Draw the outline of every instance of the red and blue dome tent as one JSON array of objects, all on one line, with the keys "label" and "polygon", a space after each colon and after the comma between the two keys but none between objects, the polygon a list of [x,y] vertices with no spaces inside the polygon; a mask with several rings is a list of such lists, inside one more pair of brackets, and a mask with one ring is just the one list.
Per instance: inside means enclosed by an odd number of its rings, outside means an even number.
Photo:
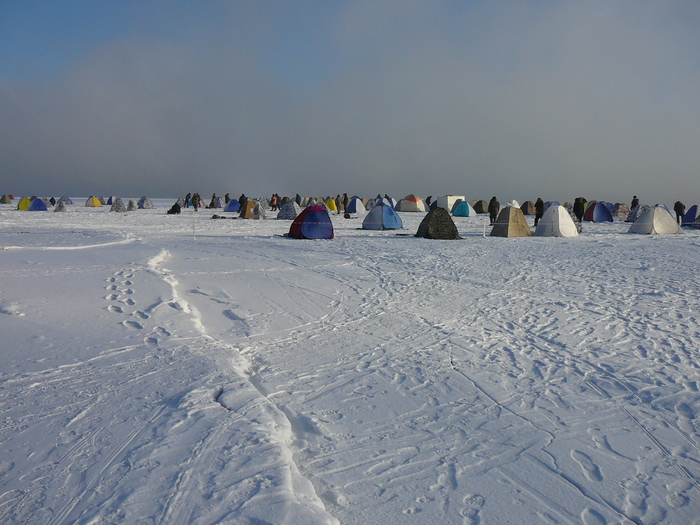
[{"label": "red and blue dome tent", "polygon": [[299,239],[334,239],[334,234],[333,226],[327,210],[324,206],[318,205],[312,205],[305,208],[296,218],[291,224],[288,236]]},{"label": "red and blue dome tent", "polygon": [[605,203],[601,202],[591,202],[591,204],[587,207],[583,217],[583,221],[596,222],[613,222],[613,218],[611,213]]}]

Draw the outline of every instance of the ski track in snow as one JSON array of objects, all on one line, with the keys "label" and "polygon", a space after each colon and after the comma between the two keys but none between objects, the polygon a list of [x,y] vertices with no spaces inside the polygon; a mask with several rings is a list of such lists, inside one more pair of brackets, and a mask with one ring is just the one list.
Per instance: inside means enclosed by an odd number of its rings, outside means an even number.
[{"label": "ski track in snow", "polygon": [[[346,523],[454,523],[458,524],[517,523],[651,524],[700,523],[699,322],[700,301],[692,270],[698,249],[697,236],[675,241],[689,250],[674,259],[662,248],[614,232],[570,240],[482,238],[480,221],[462,221],[459,229],[472,235],[462,242],[440,242],[344,230],[334,242],[298,242],[273,236],[255,237],[254,221],[199,221],[200,234],[192,240],[189,218],[164,235],[159,218],[151,231],[130,234],[129,242],[68,233],[70,241],[81,240],[86,261],[75,265],[68,249],[9,250],[4,282],[38,275],[48,283],[60,275],[66,286],[84,282],[86,326],[103,326],[101,337],[65,337],[25,366],[17,356],[2,373],[0,443],[9,452],[0,462],[0,521],[8,523]],[[0,299],[2,320],[40,325],[47,301],[26,299],[9,290]],[[220,228],[246,228],[231,240]],[[83,344],[73,355],[60,345]],[[414,231],[418,219],[407,218]]]}]

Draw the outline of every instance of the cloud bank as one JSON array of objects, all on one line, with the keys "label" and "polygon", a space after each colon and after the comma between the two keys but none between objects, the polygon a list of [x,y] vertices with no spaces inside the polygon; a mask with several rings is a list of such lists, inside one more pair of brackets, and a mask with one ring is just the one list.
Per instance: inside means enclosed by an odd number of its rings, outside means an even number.
[{"label": "cloud bank", "polygon": [[700,165],[700,73],[699,10],[690,2],[618,2],[383,2],[357,1],[335,6],[306,4],[303,8],[268,2],[245,8],[212,2],[207,10],[184,13],[165,7],[153,9],[132,32],[86,50],[58,73],[25,81],[0,78],[0,167],[1,193],[60,195],[180,196],[190,191],[259,195],[272,193],[322,195],[344,192],[362,194],[464,194],[469,198],[569,200],[580,194],[590,199],[628,201],[633,192],[649,203],[692,199]]}]

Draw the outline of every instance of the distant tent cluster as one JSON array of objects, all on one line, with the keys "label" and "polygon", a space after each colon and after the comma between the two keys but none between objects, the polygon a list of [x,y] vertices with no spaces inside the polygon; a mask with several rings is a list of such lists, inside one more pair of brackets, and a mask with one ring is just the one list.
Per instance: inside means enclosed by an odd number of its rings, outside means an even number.
[{"label": "distant tent cluster", "polygon": [[[137,201],[130,199],[128,205],[124,204],[121,198],[112,196],[106,202],[104,198],[97,196],[91,196],[86,199],[84,206],[90,208],[97,208],[109,205],[110,211],[119,212],[134,211],[138,209],[153,209],[155,208],[151,200],[145,196]],[[54,212],[63,212],[67,211],[67,207],[74,204],[72,200],[67,196],[63,196],[58,199],[59,200],[33,197],[21,197],[18,202],[17,206],[17,210],[26,211],[47,211],[52,208]],[[0,204],[12,204],[13,196],[6,194],[0,198]]]}]

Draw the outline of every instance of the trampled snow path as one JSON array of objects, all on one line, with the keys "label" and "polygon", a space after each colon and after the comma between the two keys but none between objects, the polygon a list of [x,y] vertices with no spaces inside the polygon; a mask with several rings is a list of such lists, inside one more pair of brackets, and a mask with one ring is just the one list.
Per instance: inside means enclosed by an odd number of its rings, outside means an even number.
[{"label": "trampled snow path", "polygon": [[[2,370],[0,441],[7,453],[0,466],[0,516],[9,523],[433,523],[700,523],[698,312],[700,301],[693,270],[700,239],[697,232],[665,238],[626,235],[626,224],[584,225],[586,235],[575,239],[483,239],[480,218],[457,221],[465,241],[435,241],[357,230],[357,221],[336,220],[336,240],[307,242],[278,237],[290,224],[282,221],[212,221],[196,215],[196,237],[192,238],[192,213],[167,218],[162,210],[123,217],[80,210],[60,218],[11,211],[3,212],[1,246],[18,246],[3,253],[0,327],[8,334],[9,357]],[[421,217],[404,214],[407,232],[414,232]],[[89,250],[43,250],[81,245]]]}]

